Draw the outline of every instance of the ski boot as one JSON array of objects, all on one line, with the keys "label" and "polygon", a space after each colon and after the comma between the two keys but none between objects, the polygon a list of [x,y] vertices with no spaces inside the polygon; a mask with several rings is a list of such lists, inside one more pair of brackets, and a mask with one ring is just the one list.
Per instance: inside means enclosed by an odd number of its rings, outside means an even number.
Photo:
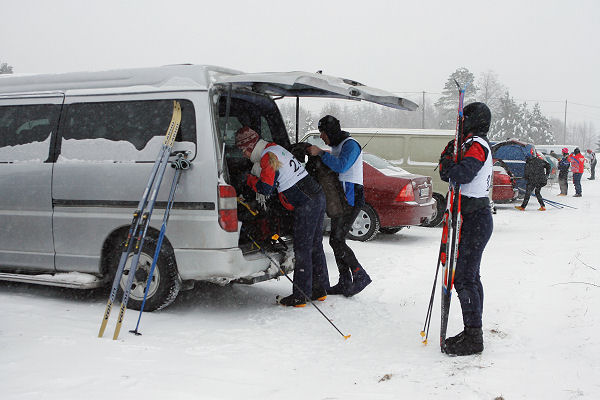
[{"label": "ski boot", "polygon": [[348,290],[352,287],[352,276],[351,272],[348,268],[344,267],[338,267],[339,273],[339,282],[327,290],[327,294],[334,295],[339,295],[346,294]]},{"label": "ski boot", "polygon": [[525,211],[525,207],[519,206],[515,206],[516,209],[521,211]]},{"label": "ski boot", "polygon": [[311,298],[312,301],[323,301],[326,299],[328,292],[320,286],[313,286],[313,288]]},{"label": "ski boot", "polygon": [[443,350],[446,354],[460,356],[476,354],[480,353],[484,350],[483,337],[483,333],[481,328],[473,328],[465,327],[464,331],[454,337],[447,339]]},{"label": "ski boot", "polygon": [[542,211],[546,211],[546,208],[543,206],[542,206],[537,210]]},{"label": "ski boot", "polygon": [[281,305],[286,306],[290,306],[299,308],[301,307],[305,307],[306,305],[306,300],[302,298],[297,297],[293,294],[286,297],[276,296],[276,302]]},{"label": "ski boot", "polygon": [[362,290],[372,282],[371,278],[363,268],[359,266],[354,269],[352,273],[353,283],[351,287],[344,294],[347,298],[355,295],[362,291]]}]

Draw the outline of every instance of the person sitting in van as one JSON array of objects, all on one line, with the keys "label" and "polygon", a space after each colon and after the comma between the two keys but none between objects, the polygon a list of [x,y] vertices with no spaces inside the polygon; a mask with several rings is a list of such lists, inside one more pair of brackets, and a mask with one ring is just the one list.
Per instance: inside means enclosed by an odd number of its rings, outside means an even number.
[{"label": "person sitting in van", "polygon": [[531,147],[530,154],[527,158],[524,173],[524,178],[527,182],[526,187],[526,192],[522,204],[514,207],[524,212],[533,190],[540,206],[539,211],[545,211],[546,209],[541,193],[541,188],[546,186],[549,175],[551,171],[551,166],[547,161],[538,156],[534,149]]},{"label": "person sitting in van", "polygon": [[286,297],[277,297],[278,303],[285,306],[304,307],[307,301],[306,296],[310,296],[311,300],[325,300],[329,286],[329,281],[325,256],[322,241],[322,229],[325,210],[325,198],[322,188],[306,171],[304,167],[289,151],[275,143],[269,143],[261,139],[257,132],[246,126],[238,130],[235,137],[236,145],[242,152],[244,156],[260,167],[252,168],[259,175],[247,174],[246,183],[256,192],[267,196],[277,190],[281,203],[285,208],[294,212],[294,225],[293,230],[295,263],[292,294]]},{"label": "person sitting in van", "polygon": [[371,283],[371,279],[357,259],[353,251],[346,243],[346,237],[353,223],[365,202],[363,184],[363,172],[362,149],[358,142],[350,137],[349,133],[341,130],[339,120],[328,114],[320,120],[318,124],[321,139],[331,148],[331,153],[326,152],[317,146],[310,146],[306,151],[313,156],[319,155],[324,163],[332,170],[339,174],[338,178],[341,182],[346,195],[346,200],[351,207],[348,213],[331,218],[331,229],[329,243],[333,250],[339,272],[339,282],[329,290],[328,294],[342,294],[349,297],[358,293]]}]

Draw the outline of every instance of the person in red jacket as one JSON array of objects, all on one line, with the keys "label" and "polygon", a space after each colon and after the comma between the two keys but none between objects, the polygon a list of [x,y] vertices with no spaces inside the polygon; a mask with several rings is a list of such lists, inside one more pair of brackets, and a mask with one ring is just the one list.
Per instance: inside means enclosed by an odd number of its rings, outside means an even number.
[{"label": "person in red jacket", "polygon": [[569,156],[569,161],[571,164],[571,170],[573,174],[573,181],[576,192],[575,197],[582,197],[581,179],[584,169],[584,161],[585,159],[579,148],[575,148],[573,152]]}]

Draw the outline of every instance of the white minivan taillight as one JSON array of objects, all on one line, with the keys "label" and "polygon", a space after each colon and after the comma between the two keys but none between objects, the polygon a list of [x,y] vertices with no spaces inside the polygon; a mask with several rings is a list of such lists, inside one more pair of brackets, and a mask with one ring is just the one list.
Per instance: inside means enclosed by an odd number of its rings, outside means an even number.
[{"label": "white minivan taillight", "polygon": [[229,185],[218,185],[218,194],[219,198],[218,201],[219,223],[224,230],[228,232],[236,232],[238,227],[237,208],[237,196],[235,188]]}]

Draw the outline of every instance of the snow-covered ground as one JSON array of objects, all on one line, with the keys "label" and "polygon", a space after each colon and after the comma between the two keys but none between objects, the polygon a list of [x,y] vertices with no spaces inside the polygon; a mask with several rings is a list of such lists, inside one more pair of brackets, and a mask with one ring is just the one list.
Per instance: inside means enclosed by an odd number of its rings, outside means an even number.
[{"label": "snow-covered ground", "polygon": [[[274,304],[275,294],[288,295],[292,285],[284,279],[249,286],[235,285],[224,287],[200,284],[194,290],[181,293],[175,303],[163,311],[144,314],[140,325],[141,337],[130,334],[139,314],[129,309],[118,342],[111,339],[116,309],[103,339],[96,338],[105,303],[106,293],[0,282],[0,399],[303,399],[497,399],[600,399],[600,234],[600,182],[583,179],[583,197],[564,197],[557,197],[558,186],[545,190],[544,197],[578,207],[540,211],[534,197],[525,213],[514,209],[512,205],[498,205],[493,236],[484,254],[482,277],[485,288],[484,334],[486,350],[479,356],[449,357],[440,353],[437,341],[439,326],[439,292],[436,296],[429,346],[422,345],[420,336],[431,289],[441,229],[413,227],[392,235],[381,235],[369,243],[350,242],[374,283],[354,298],[331,296],[318,305],[350,339],[346,340],[313,308],[289,309]],[[448,334],[454,334],[462,328],[458,301],[454,295]],[[329,245],[325,245],[332,282],[337,279],[337,270]]]}]

